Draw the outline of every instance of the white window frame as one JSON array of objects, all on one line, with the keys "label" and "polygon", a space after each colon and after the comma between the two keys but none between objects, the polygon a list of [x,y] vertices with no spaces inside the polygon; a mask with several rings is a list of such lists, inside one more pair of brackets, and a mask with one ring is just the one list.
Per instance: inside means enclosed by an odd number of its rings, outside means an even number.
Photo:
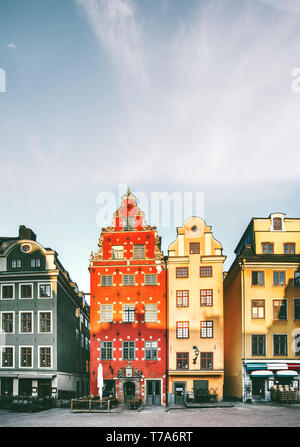
[{"label": "white window frame", "polygon": [[[40,268],[41,266],[41,258],[37,257],[32,257],[30,260],[30,268],[32,269],[36,268]],[[37,261],[39,261],[39,265],[37,267],[36,262]],[[32,265],[32,264],[34,260],[34,264],[36,265]]]},{"label": "white window frame", "polygon": [[[49,369],[53,369],[53,346],[49,345],[38,345],[38,369],[45,370]],[[40,349],[42,348],[50,348],[50,352],[51,366],[45,366],[47,367],[40,366]]]},{"label": "white window frame", "polygon": [[[145,323],[157,323],[158,319],[158,307],[157,303],[145,303],[144,312],[144,319]],[[156,318],[154,321],[151,317],[156,316]],[[153,310],[154,306],[156,306],[156,311]],[[151,318],[148,318],[148,314],[149,316]]]},{"label": "white window frame", "polygon": [[[30,283],[24,282],[25,283],[21,282],[23,283],[19,283],[19,299],[22,300],[28,300],[33,299],[34,291],[34,283]],[[30,285],[32,289],[32,294],[31,298],[22,298],[21,295],[21,286],[28,286]]]},{"label": "white window frame", "polygon": [[[52,299],[53,297],[53,291],[52,282],[48,281],[50,282],[42,282],[38,283],[38,299],[44,299],[42,300],[48,299]],[[51,290],[51,294],[50,297],[46,297],[40,296],[40,286],[42,286],[43,285],[50,285]]]},{"label": "white window frame", "polygon": [[[5,311],[1,311],[0,314],[0,333],[4,335],[10,335],[15,334],[15,311],[9,310]],[[10,314],[8,313],[13,314],[13,331],[11,332],[4,332],[2,326],[2,315],[5,314]]]},{"label": "white window frame", "polygon": [[[38,334],[52,334],[53,332],[53,319],[52,310],[41,310],[39,311],[38,312]],[[50,313],[51,317],[50,318],[50,331],[44,332],[46,331],[40,331],[40,314],[43,313]]]},{"label": "white window frame", "polygon": [[[100,283],[101,287],[109,287],[113,286],[113,275],[111,274],[107,274],[109,275],[103,274],[105,275],[101,275],[101,281]],[[110,277],[111,277],[111,284],[103,284],[102,278],[103,279],[105,277],[105,278]]]},{"label": "white window frame", "polygon": [[[100,323],[109,323],[113,322],[113,304],[100,304]],[[111,306],[111,311],[109,311],[111,313],[111,318],[110,320],[106,319],[102,319],[104,313],[105,315],[108,311],[108,310],[102,310],[103,305],[104,306]]]},{"label": "white window frame", "polygon": [[[123,260],[124,258],[124,246],[122,245],[112,245],[112,259],[115,260]],[[114,253],[115,251],[117,254],[117,256],[115,258]],[[122,256],[120,258],[120,254],[121,252]]]},{"label": "white window frame", "polygon": [[[19,333],[23,335],[32,334],[34,333],[34,312],[29,310],[21,310],[23,311],[19,311]],[[29,313],[33,316],[31,318],[32,328],[31,332],[27,332],[21,331],[21,314],[23,314],[24,313]]]},{"label": "white window frame", "polygon": [[[132,303],[127,303],[122,305],[122,322],[129,323],[133,323],[135,322],[135,318],[136,312],[135,305]],[[124,317],[126,314],[128,318],[126,320]],[[133,314],[133,318],[132,320],[132,316]]]},{"label": "white window frame", "polygon": [[[34,346],[30,345],[20,345],[19,348],[19,368],[22,369],[30,369],[28,370],[34,369]],[[31,348],[31,360],[32,366],[28,367],[29,366],[22,366],[21,363],[21,349],[24,348]]]},{"label": "white window frame", "polygon": [[[6,301],[13,300],[15,299],[15,284],[7,283],[1,283],[1,299],[4,300],[8,300]],[[12,286],[13,288],[13,298],[3,298],[3,287],[5,287],[6,286]]]},{"label": "white window frame", "polygon": [[[15,367],[15,346],[11,345],[4,345],[0,346],[0,368],[5,369],[14,369]],[[4,348],[12,348],[13,350],[13,362],[12,366],[3,366],[2,363],[2,353]]]}]

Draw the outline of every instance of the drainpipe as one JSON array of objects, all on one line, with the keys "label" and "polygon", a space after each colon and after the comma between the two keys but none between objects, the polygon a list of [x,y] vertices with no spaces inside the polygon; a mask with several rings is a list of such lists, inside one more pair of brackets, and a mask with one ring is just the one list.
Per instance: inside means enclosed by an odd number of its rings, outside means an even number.
[{"label": "drainpipe", "polygon": [[[241,303],[242,323],[242,383],[243,385],[243,381],[244,367],[243,362],[245,358],[245,336],[246,338],[245,329],[245,258],[243,258],[239,265],[240,265],[241,271]],[[245,401],[244,390],[244,386],[242,386],[242,398],[243,402]]]}]

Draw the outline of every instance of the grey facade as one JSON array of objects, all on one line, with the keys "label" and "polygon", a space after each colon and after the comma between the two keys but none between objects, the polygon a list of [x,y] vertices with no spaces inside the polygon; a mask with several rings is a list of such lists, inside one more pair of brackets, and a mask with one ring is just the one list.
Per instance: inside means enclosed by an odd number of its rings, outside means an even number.
[{"label": "grey facade", "polygon": [[89,307],[82,292],[78,291],[77,284],[72,281],[68,273],[61,264],[55,251],[44,247],[36,241],[36,235],[29,229],[20,225],[19,236],[14,238],[0,236],[0,395],[18,395],[49,396],[61,398],[89,395]]}]

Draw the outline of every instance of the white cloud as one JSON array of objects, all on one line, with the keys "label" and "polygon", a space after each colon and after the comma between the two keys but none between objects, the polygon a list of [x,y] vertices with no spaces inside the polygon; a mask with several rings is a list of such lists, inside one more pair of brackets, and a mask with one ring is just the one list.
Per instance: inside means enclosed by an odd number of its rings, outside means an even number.
[{"label": "white cloud", "polygon": [[7,44],[6,43],[6,47],[10,48],[15,49],[17,48],[15,44],[11,42]]}]

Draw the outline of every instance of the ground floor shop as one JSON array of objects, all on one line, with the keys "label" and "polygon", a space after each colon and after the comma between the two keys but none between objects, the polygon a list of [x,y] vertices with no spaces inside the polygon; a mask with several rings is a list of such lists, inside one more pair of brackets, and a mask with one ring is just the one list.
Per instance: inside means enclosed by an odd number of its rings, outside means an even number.
[{"label": "ground floor shop", "polygon": [[299,391],[300,369],[300,362],[292,360],[276,360],[272,361],[260,360],[244,360],[242,367],[242,379],[243,387],[242,400],[243,402],[260,401],[272,401],[273,390],[280,386],[297,391]]},{"label": "ground floor shop", "polygon": [[191,372],[191,374],[183,373],[179,371],[170,371],[168,378],[168,405],[177,404],[182,404],[185,402],[200,402],[212,400],[219,401],[223,399],[223,393],[224,371],[216,371],[212,374],[208,374],[201,371],[200,374],[195,374],[195,372]]}]

